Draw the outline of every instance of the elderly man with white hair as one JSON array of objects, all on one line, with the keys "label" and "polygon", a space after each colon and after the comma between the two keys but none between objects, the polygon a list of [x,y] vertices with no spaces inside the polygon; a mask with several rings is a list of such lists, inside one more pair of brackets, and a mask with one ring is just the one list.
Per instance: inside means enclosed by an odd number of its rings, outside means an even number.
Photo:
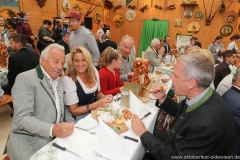
[{"label": "elderly man with white hair", "polygon": [[161,47],[160,42],[161,41],[157,38],[155,38],[151,41],[151,45],[149,46],[145,52],[145,53],[144,57],[148,60],[150,64],[149,65],[149,71],[151,74],[154,70],[154,66],[155,67],[159,66],[162,60],[162,56],[164,53],[164,47]]}]

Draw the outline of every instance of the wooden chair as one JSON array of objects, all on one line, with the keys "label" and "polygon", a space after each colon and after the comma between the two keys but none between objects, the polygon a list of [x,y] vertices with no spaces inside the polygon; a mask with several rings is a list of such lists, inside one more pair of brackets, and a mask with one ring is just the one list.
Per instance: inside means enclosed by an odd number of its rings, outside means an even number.
[{"label": "wooden chair", "polygon": [[0,107],[11,102],[12,102],[12,97],[10,95],[4,94],[3,96],[8,98],[6,101],[2,102],[0,102]]},{"label": "wooden chair", "polygon": [[6,156],[1,160],[10,160],[8,156]]}]

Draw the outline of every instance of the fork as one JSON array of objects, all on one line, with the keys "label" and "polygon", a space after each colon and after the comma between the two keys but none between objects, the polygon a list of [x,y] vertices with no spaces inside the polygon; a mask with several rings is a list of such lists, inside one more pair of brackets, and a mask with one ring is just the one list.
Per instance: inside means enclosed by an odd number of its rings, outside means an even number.
[{"label": "fork", "polygon": [[91,134],[92,135],[94,135],[98,132],[91,132],[87,130],[83,129],[79,127],[75,126],[75,128],[77,128],[81,130],[85,131]]},{"label": "fork", "polygon": [[111,160],[110,159],[103,156],[97,152],[95,151],[93,151],[93,153],[96,157],[103,158],[107,160]]}]

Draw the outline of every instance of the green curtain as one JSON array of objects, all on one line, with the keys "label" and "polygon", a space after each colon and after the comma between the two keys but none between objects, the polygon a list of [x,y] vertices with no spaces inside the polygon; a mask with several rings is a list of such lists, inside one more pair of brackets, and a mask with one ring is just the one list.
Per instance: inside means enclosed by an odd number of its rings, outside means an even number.
[{"label": "green curtain", "polygon": [[144,51],[148,48],[150,44],[152,39],[155,38],[165,38],[165,37],[168,33],[168,28],[169,22],[165,20],[159,20],[155,21],[149,20],[145,20],[144,23],[142,31],[141,39],[140,44],[138,57],[141,57],[142,55],[142,51]]}]

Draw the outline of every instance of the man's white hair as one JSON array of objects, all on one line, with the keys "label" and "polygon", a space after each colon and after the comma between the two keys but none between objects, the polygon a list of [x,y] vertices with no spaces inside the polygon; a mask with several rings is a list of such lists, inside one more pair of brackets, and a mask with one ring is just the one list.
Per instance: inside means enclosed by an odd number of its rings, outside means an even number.
[{"label": "man's white hair", "polygon": [[41,60],[44,56],[45,61],[49,56],[50,54],[50,51],[54,48],[55,48],[63,52],[64,54],[64,47],[58,44],[54,43],[55,44],[51,44],[46,47],[41,53],[40,62],[41,64]]},{"label": "man's white hair", "polygon": [[158,45],[159,43],[160,45],[160,40],[158,38],[154,38],[151,42],[151,46],[154,47]]}]

